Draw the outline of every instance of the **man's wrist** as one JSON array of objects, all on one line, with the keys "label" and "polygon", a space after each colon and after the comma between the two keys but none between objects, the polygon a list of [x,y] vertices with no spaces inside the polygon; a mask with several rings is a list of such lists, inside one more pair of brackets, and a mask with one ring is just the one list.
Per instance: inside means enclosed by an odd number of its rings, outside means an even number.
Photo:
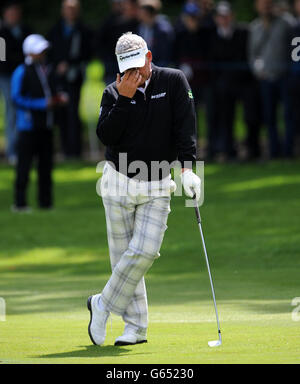
[{"label": "man's wrist", "polygon": [[126,96],[120,95],[120,93],[117,101],[118,104],[125,105],[130,104],[130,103],[132,99]]},{"label": "man's wrist", "polygon": [[193,172],[192,171],[192,169],[188,168],[182,168],[182,173],[189,171]]},{"label": "man's wrist", "polygon": [[119,96],[123,98],[130,99],[131,101],[132,97],[129,96],[124,94],[119,93]]}]

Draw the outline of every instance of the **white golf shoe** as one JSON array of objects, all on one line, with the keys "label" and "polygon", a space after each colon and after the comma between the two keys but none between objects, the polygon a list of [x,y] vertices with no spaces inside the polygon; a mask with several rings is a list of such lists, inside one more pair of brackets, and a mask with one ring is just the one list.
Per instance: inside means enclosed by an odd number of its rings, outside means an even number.
[{"label": "white golf shoe", "polygon": [[138,344],[147,343],[147,341],[145,337],[138,334],[133,330],[125,330],[122,336],[118,337],[115,341],[115,346],[133,345]]},{"label": "white golf shoe", "polygon": [[101,345],[104,343],[106,335],[106,324],[110,313],[106,311],[100,309],[98,305],[98,301],[101,295],[99,294],[97,295],[91,296],[88,298],[87,305],[88,309],[90,312],[90,320],[88,328],[88,332],[91,340],[95,345]]}]

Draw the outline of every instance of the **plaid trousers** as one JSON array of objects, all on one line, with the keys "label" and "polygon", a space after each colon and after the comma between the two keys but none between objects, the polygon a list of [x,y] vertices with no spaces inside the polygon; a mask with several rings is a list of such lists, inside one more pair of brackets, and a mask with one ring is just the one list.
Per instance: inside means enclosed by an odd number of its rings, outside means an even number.
[{"label": "plaid trousers", "polygon": [[[101,296],[101,301],[107,311],[122,316],[127,328],[133,329],[139,334],[146,337],[148,322],[148,309],[147,296],[144,276],[152,265],[155,259],[159,257],[159,253],[167,226],[167,221],[170,211],[170,204],[173,181],[169,177],[161,182],[141,182],[130,179],[116,171],[108,164],[106,164],[101,182],[101,191],[103,204],[105,209],[109,250],[112,271],[112,275],[103,290]],[[103,193],[106,188],[108,193]]]}]

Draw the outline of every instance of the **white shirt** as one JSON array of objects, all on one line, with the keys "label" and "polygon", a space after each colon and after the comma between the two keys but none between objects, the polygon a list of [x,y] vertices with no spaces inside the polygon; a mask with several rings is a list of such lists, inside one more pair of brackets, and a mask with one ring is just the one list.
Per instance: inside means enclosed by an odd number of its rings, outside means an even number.
[{"label": "white shirt", "polygon": [[137,88],[137,90],[138,90],[144,94],[145,94],[147,88],[150,82],[151,78],[151,75],[148,80],[145,82],[145,86],[144,88],[142,87]]},{"label": "white shirt", "polygon": [[232,27],[228,28],[223,28],[219,27],[217,31],[218,31],[219,36],[220,36],[225,39],[231,39],[233,35],[234,31]]}]

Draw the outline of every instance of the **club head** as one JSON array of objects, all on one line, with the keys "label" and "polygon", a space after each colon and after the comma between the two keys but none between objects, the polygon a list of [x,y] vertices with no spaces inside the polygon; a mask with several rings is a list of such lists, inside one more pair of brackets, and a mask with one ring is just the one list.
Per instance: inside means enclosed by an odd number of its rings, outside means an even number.
[{"label": "club head", "polygon": [[218,340],[216,341],[212,341],[208,342],[209,347],[214,348],[214,347],[218,347],[222,345],[222,341]]}]

